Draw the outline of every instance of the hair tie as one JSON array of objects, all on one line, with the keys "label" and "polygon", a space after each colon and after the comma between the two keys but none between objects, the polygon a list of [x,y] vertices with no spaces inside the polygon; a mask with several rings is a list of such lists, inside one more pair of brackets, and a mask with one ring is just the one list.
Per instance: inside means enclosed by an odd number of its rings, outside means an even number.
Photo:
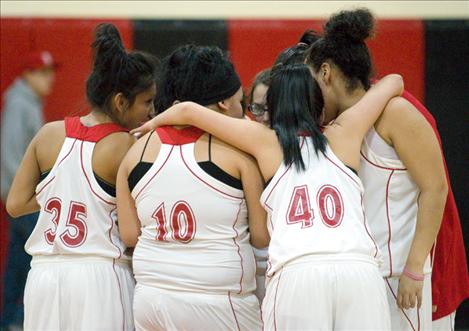
[{"label": "hair tie", "polygon": [[419,281],[423,281],[425,277],[424,274],[417,274],[410,271],[405,267],[404,266],[403,274],[408,277],[412,279],[412,280]]}]

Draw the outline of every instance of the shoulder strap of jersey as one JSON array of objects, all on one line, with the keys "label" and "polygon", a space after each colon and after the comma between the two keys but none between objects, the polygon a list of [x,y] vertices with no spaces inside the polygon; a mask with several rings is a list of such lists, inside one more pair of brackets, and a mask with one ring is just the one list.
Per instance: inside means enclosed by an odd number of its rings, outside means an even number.
[{"label": "shoulder strap of jersey", "polygon": [[171,126],[165,126],[155,129],[160,139],[163,144],[176,145],[183,145],[195,142],[204,134],[204,131],[198,128],[192,126],[180,129],[177,129]]},{"label": "shoulder strap of jersey", "polygon": [[67,117],[64,119],[65,123],[66,135],[67,137],[74,138],[85,141],[93,142],[97,142],[110,134],[117,132],[128,132],[128,130],[114,123],[105,123],[96,125],[91,127],[87,127],[82,124],[80,120],[80,117],[76,116],[77,117]]}]

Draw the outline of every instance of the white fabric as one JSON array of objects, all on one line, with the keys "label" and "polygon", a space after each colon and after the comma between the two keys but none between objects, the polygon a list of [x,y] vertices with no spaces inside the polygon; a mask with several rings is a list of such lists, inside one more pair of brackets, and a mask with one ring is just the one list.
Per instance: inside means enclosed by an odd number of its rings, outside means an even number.
[{"label": "white fabric", "polygon": [[268,281],[266,295],[262,308],[265,330],[360,330],[381,331],[390,330],[390,323],[389,310],[384,282],[377,266],[370,257],[369,261],[338,256],[334,259],[327,257],[320,259],[315,259],[311,256],[298,259],[286,265],[280,270]]},{"label": "white fabric", "polygon": [[72,256],[34,256],[32,261],[26,284],[24,298],[25,311],[24,330],[29,331],[76,331],[133,330],[132,302],[133,298],[134,282],[129,264],[122,261],[115,264],[115,260],[107,258]]},{"label": "white fabric", "polygon": [[[120,239],[116,223],[116,199],[105,192],[99,185],[95,178],[92,168],[92,157],[95,143],[67,137],[65,140],[56,162],[48,175],[36,187],[36,197],[41,209],[37,224],[25,245],[26,252],[32,256],[61,254],[72,255],[90,255],[113,258],[126,258],[123,254],[125,247]],[[56,215],[58,219],[54,222]]]},{"label": "white fabric", "polygon": [[396,299],[398,291],[399,277],[391,277],[385,278],[387,294],[391,315],[391,327],[393,331],[432,331],[432,309],[431,286],[431,274],[425,274],[424,285],[422,293],[422,305],[420,309],[414,308],[402,310],[397,307]]},{"label": "white fabric", "polygon": [[[302,138],[301,151],[305,165],[306,171],[298,171],[294,166],[288,167],[282,164],[267,187],[262,194],[261,201],[268,213],[269,219],[268,225],[271,236],[269,251],[269,267],[266,275],[272,275],[290,261],[299,257],[310,254],[323,255],[346,254],[358,254],[368,257],[379,258],[379,252],[369,233],[362,205],[363,188],[360,179],[337,158],[328,145],[325,154],[315,154],[311,138]],[[309,220],[301,219],[306,211],[311,216]]]},{"label": "white fabric", "polygon": [[[401,160],[384,158],[375,153],[365,139],[361,150],[362,154],[359,175],[365,188],[364,201],[365,211],[371,233],[378,244],[384,259],[384,263],[382,267],[382,273],[384,277],[399,276],[404,268],[415,232],[418,207],[417,200],[420,192]],[[424,273],[432,272],[429,258],[424,267]]]},{"label": "white fabric", "polygon": [[135,324],[137,331],[152,331],[165,330],[169,331],[202,330],[231,330],[252,331],[261,330],[262,326],[258,299],[252,294],[239,296],[235,294],[209,294],[189,292],[168,291],[138,284],[135,290],[134,304]]},{"label": "white fabric", "polygon": [[455,321],[456,311],[454,311],[454,312],[439,319],[432,322],[432,331],[454,331],[455,325]]},{"label": "white fabric", "polygon": [[268,252],[268,247],[261,249],[257,249],[253,246],[253,250],[256,261],[256,287],[255,294],[261,304],[265,295],[265,276],[267,268]]},{"label": "white fabric", "polygon": [[390,159],[399,160],[399,156],[393,147],[388,145],[384,139],[379,136],[379,135],[374,128],[375,127],[371,127],[364,139],[371,150],[376,154],[384,158]]},{"label": "white fabric", "polygon": [[[225,293],[229,292],[239,294],[252,293],[255,289],[255,275],[256,267],[253,253],[249,240],[247,209],[243,191],[229,186],[211,177],[199,167],[194,157],[194,142],[183,145],[175,145],[163,144],[153,165],[137,184],[132,192],[136,205],[142,232],[135,249],[133,257],[133,266],[136,279],[139,284],[156,287],[160,289],[209,293]],[[177,213],[176,205],[186,211]],[[175,231],[175,223],[180,227],[180,232]],[[181,242],[180,238],[186,238],[185,242]]]}]

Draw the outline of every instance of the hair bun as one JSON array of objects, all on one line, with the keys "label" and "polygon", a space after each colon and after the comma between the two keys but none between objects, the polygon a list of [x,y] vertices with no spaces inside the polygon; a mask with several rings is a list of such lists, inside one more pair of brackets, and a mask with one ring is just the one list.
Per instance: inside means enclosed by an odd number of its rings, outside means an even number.
[{"label": "hair bun", "polygon": [[342,11],[332,16],[325,25],[324,28],[325,38],[349,42],[358,43],[363,42],[372,35],[374,28],[374,17],[368,9],[364,8]]}]

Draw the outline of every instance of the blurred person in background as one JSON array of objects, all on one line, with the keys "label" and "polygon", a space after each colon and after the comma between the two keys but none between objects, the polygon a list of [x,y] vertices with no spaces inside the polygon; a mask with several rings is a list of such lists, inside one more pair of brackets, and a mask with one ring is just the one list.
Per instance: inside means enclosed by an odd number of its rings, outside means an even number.
[{"label": "blurred person in background", "polygon": [[[54,81],[54,71],[55,63],[49,51],[34,51],[26,56],[21,74],[5,92],[1,126],[1,198],[4,205],[14,177],[28,145],[44,123],[43,106],[44,98],[51,93]],[[9,238],[7,262],[4,278],[3,306],[0,321],[0,326],[8,330],[22,326],[24,313],[22,301],[25,283],[31,258],[24,250],[24,244],[34,228],[38,217],[38,212],[16,218],[8,217],[9,227]]]},{"label": "blurred person in background", "polygon": [[135,283],[133,278],[128,251],[120,238],[117,226],[115,187],[117,171],[122,159],[136,139],[127,132],[149,118],[156,92],[156,63],[153,56],[140,52],[126,50],[116,26],[109,24],[100,24],[96,29],[93,44],[92,70],[86,81],[86,94],[90,107],[90,112],[83,116],[67,117],[63,120],[48,123],[41,128],[31,142],[19,167],[8,195],[6,207],[9,214],[15,217],[40,210],[38,221],[24,248],[32,257],[31,268],[28,274],[24,294],[24,330],[133,330],[132,300]]}]

